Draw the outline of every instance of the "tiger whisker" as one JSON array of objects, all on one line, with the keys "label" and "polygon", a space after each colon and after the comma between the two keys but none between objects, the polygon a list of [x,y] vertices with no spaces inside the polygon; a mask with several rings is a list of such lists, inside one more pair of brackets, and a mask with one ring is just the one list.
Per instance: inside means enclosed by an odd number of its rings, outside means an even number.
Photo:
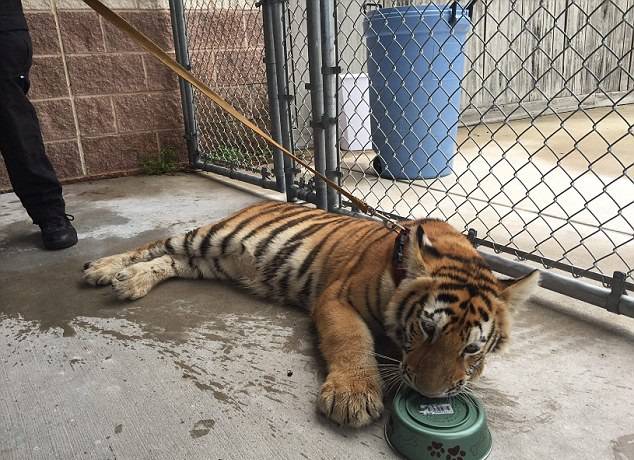
[{"label": "tiger whisker", "polygon": [[401,374],[399,373],[390,373],[392,374],[382,375],[382,376],[384,380],[388,381],[388,380],[390,381],[396,378],[401,378]]},{"label": "tiger whisker", "polygon": [[372,349],[370,349],[363,347],[365,348],[352,348],[348,349],[348,351],[356,353],[367,354],[387,359],[393,361],[400,362],[400,360],[392,356],[386,355],[378,352]]},{"label": "tiger whisker", "polygon": [[388,356],[380,354],[375,352],[371,352],[374,356],[391,361],[397,363],[401,363],[401,360]]},{"label": "tiger whisker", "polygon": [[399,378],[402,374],[403,373],[399,370],[393,370],[391,371],[386,371],[383,373],[380,374],[384,377],[399,376]]},{"label": "tiger whisker", "polygon": [[383,379],[387,379],[393,377],[399,377],[400,379],[401,373],[399,372],[392,372],[394,373],[390,373],[380,374],[380,375]]},{"label": "tiger whisker", "polygon": [[391,380],[395,378],[401,378],[401,374],[399,373],[392,373],[394,374],[385,375],[381,375],[381,377],[385,380]]},{"label": "tiger whisker", "polygon": [[349,351],[358,353],[365,354],[397,363],[401,363],[401,360],[370,350],[364,349],[353,349]]},{"label": "tiger whisker", "polygon": [[384,382],[383,385],[382,384],[385,393],[389,393],[390,392],[392,388],[398,380],[391,380],[388,382]]},{"label": "tiger whisker", "polygon": [[366,364],[358,366],[354,366],[354,368],[361,369],[373,369],[377,368],[392,369],[401,369],[400,365],[391,364],[377,363],[373,363],[371,364]]},{"label": "tiger whisker", "polygon": [[392,391],[396,386],[396,384],[400,382],[400,383],[398,386],[397,393],[399,389],[400,390],[401,387],[404,383],[405,382],[401,379],[397,379],[399,380],[393,380],[390,384],[388,388],[386,389],[386,393],[388,393]]},{"label": "tiger whisker", "polygon": [[365,369],[374,369],[372,368],[378,369],[384,371],[395,371],[400,373],[401,371],[401,367],[379,367],[377,368],[373,367],[369,367]]},{"label": "tiger whisker", "polygon": [[393,378],[390,379],[390,382],[399,381],[403,381],[403,377],[402,373],[397,374],[399,375],[394,375]]}]

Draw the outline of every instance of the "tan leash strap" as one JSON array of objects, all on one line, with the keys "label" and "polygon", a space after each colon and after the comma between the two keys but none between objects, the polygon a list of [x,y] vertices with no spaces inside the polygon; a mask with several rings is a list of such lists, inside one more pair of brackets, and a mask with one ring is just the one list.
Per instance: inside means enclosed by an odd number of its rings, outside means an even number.
[{"label": "tan leash strap", "polygon": [[116,13],[106,6],[99,0],[82,0],[99,14],[127,34],[138,44],[178,75],[208,97],[224,111],[256,134],[270,145],[289,157],[350,200],[359,210],[369,215],[375,215],[379,217],[393,228],[403,229],[403,227],[395,221],[343,189],[337,184],[314,169],[272,138],[258,126],[250,120],[171,57],[149,38]]}]

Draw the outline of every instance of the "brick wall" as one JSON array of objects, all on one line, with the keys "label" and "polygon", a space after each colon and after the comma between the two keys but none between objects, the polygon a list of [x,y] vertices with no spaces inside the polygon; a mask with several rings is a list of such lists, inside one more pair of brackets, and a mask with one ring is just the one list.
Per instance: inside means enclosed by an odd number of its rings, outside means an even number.
[{"label": "brick wall", "polygon": [[[62,181],[128,173],[138,170],[140,158],[155,155],[165,146],[175,147],[186,158],[181,107],[177,79],[153,58],[139,51],[138,47],[77,0],[23,0],[34,48],[30,96],[39,116],[47,153]],[[121,14],[166,50],[173,50],[170,19],[165,0],[111,0],[106,3],[117,8]],[[7,190],[10,186],[4,165],[0,163],[0,190]]]},{"label": "brick wall", "polygon": [[[22,0],[32,36],[34,51],[30,97],[38,113],[48,155],[62,181],[117,175],[139,171],[139,159],[158,154],[161,148],[168,147],[176,148],[184,162],[187,157],[177,78],[152,57],[144,53],[129,39],[95,13],[80,0]],[[261,12],[247,0],[236,0],[231,4],[217,0],[210,0],[189,11],[190,50],[194,72],[249,117],[266,129],[269,123],[263,50]],[[237,146],[248,156],[243,163],[256,169],[270,160],[266,155],[250,153],[263,151],[265,144],[215,107],[210,101],[199,99],[200,129],[199,141],[204,152],[225,146]],[[168,0],[105,0],[107,4],[174,56]],[[11,188],[5,168],[0,158],[0,192]],[[210,8],[214,3],[225,8]]]}]

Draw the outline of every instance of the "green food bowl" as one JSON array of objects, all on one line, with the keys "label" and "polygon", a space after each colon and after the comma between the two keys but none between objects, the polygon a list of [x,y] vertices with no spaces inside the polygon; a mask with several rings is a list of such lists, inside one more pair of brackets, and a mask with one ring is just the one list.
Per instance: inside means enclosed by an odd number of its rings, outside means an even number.
[{"label": "green food bowl", "polygon": [[393,449],[409,460],[481,460],[488,457],[492,446],[492,439],[486,423],[485,411],[481,404],[472,396],[434,399],[427,398],[408,388],[398,392],[394,399],[392,412],[385,429],[386,440]]}]

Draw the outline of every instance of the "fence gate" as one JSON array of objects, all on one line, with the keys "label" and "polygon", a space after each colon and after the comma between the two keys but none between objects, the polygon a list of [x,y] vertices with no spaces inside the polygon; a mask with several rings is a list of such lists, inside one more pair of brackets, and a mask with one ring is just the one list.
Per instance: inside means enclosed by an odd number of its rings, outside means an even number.
[{"label": "fence gate", "polygon": [[[170,4],[177,60],[269,134],[273,134],[276,139],[280,140],[279,119],[273,124],[273,115],[280,116],[275,101],[269,97],[275,88],[275,68],[267,69],[269,61],[274,62],[274,56],[266,49],[263,28],[263,11],[253,4],[239,0],[170,0]],[[198,168],[271,189],[285,191],[284,161],[280,152],[273,151],[267,144],[223,112],[186,82],[180,81],[187,141],[191,164]]]},{"label": "fence gate", "polygon": [[[253,5],[247,0],[171,0],[178,59],[297,155],[313,163],[315,168],[376,208],[400,218],[438,217],[467,233],[496,271],[516,277],[536,267],[543,269],[541,286],[622,314],[634,316],[634,267],[634,0],[550,0],[546,1],[448,0],[262,0]],[[355,212],[350,203],[268,147],[182,84],[189,146],[194,166],[287,193],[289,200],[302,199],[336,212]]]}]

